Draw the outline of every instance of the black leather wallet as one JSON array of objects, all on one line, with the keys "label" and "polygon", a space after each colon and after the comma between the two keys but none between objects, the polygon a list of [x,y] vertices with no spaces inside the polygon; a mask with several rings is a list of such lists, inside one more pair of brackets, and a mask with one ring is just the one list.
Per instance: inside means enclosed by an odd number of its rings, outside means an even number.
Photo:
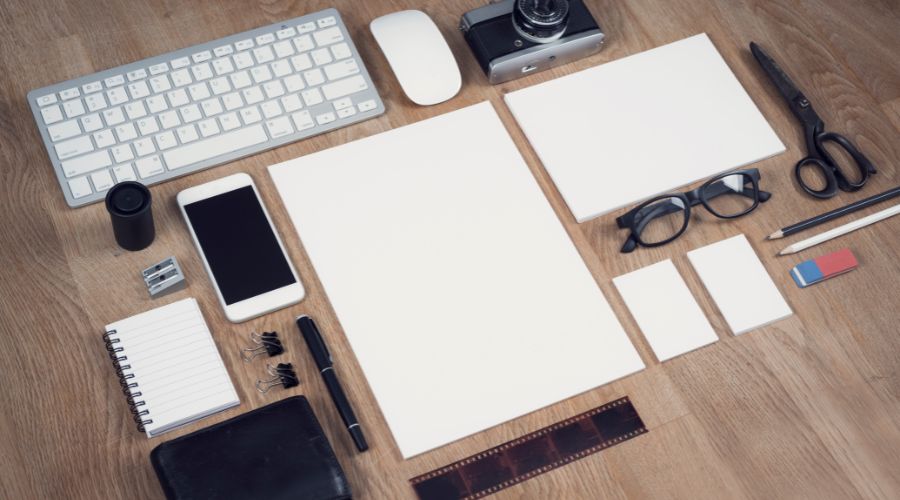
[{"label": "black leather wallet", "polygon": [[294,396],[157,446],[151,453],[151,460],[166,496],[171,499],[350,499],[351,495],[348,482],[305,396]]}]

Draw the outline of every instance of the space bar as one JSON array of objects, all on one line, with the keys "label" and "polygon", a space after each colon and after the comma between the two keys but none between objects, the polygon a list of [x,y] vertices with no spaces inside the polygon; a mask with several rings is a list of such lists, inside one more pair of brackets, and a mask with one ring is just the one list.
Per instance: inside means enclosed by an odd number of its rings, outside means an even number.
[{"label": "space bar", "polygon": [[224,154],[236,151],[243,148],[265,142],[268,138],[261,124],[229,132],[162,153],[169,169],[173,170],[194,164]]}]

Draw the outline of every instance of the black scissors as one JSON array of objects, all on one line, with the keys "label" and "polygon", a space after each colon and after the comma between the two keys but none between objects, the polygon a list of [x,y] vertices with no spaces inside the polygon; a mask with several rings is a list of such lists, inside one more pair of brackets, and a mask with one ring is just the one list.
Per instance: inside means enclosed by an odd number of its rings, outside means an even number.
[{"label": "black scissors", "polygon": [[[833,197],[839,189],[848,192],[856,191],[865,185],[870,175],[876,173],[875,167],[863,153],[845,137],[839,134],[825,131],[825,124],[814,110],[810,102],[772,58],[756,43],[750,42],[750,48],[752,53],[787,102],[791,110],[801,123],[803,127],[808,154],[795,165],[795,177],[803,190],[814,197],[825,199]],[[825,148],[823,144],[831,142],[842,148],[853,160],[859,175],[846,176],[844,170]],[[821,189],[816,189],[805,182],[803,174],[804,168],[812,168],[818,171],[825,180],[825,186]]]}]

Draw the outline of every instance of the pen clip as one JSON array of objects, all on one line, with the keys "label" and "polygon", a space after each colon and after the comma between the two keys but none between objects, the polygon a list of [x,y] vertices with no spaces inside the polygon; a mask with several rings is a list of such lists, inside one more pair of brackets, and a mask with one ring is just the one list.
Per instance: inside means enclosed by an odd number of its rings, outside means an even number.
[{"label": "pen clip", "polygon": [[314,321],[309,317],[309,324],[315,336],[315,340],[319,345],[324,353],[330,365],[333,361],[330,353],[318,328]]}]

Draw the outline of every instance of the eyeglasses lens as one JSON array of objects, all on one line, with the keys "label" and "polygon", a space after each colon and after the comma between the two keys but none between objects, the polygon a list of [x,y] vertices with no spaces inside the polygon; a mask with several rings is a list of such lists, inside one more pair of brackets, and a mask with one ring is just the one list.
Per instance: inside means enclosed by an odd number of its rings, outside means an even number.
[{"label": "eyeglasses lens", "polygon": [[646,244],[655,244],[667,241],[678,235],[686,223],[686,217],[685,202],[679,197],[669,197],[654,202],[639,210],[635,218],[635,225],[641,241]]},{"label": "eyeglasses lens", "polygon": [[743,174],[733,174],[721,178],[706,186],[701,194],[710,210],[721,217],[733,217],[745,214],[752,209],[757,199],[757,194],[750,176]]}]

